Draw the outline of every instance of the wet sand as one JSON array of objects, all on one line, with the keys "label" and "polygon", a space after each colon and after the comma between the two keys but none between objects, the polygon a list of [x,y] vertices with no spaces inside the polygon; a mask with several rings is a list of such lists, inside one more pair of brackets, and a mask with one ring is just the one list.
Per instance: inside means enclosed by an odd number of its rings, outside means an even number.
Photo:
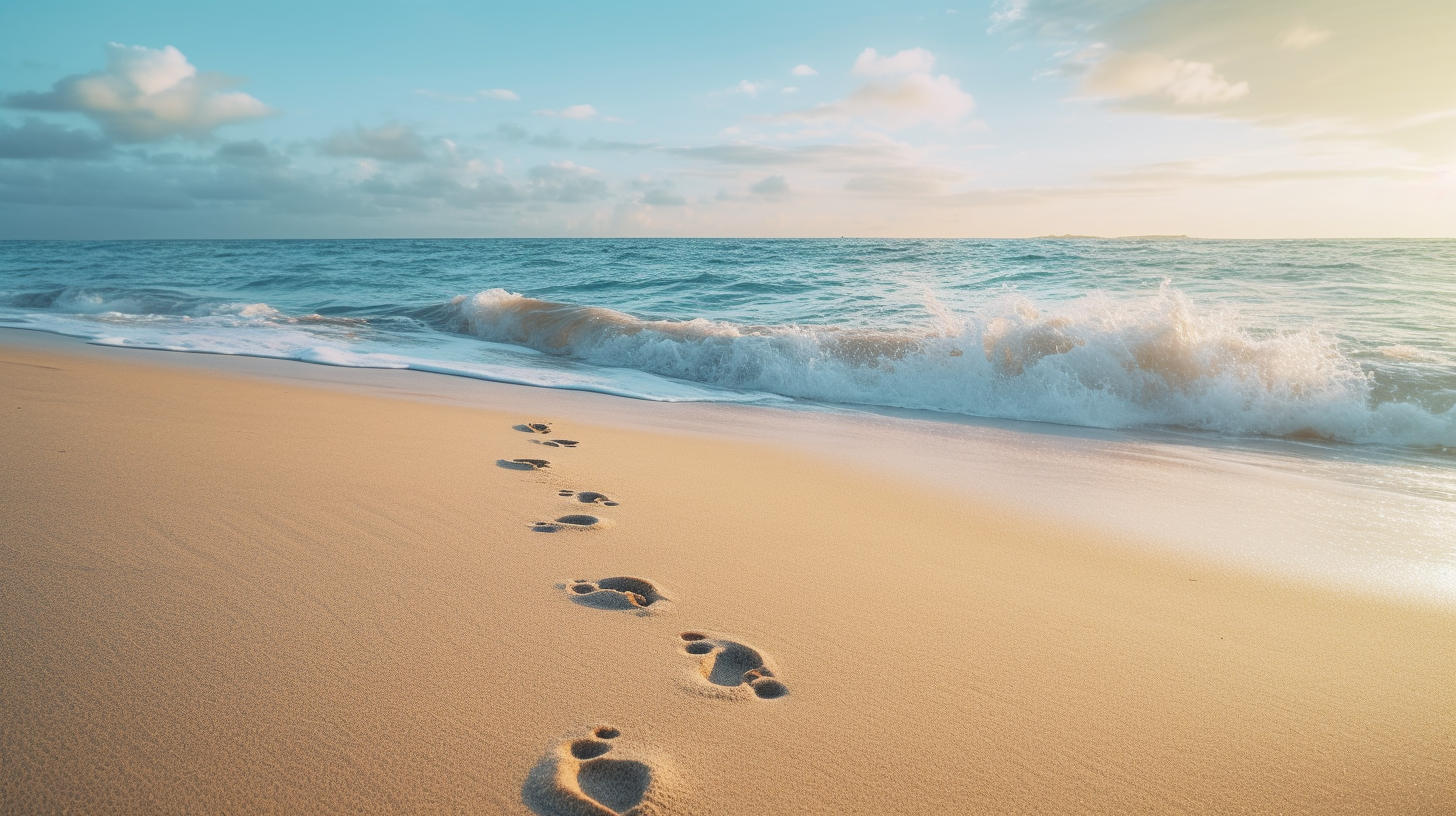
[{"label": "wet sand", "polygon": [[[571,814],[1120,813],[1448,814],[1456,810],[1456,617],[1447,606],[1273,580],[1028,513],[774,443],[722,437],[733,413],[472,382],[473,405],[345,392],[316,384],[327,368],[279,362],[293,380],[164,363],[165,355],[14,341],[0,345],[0,810],[7,812],[147,813],[450,812]],[[421,373],[382,372],[406,398]]]}]

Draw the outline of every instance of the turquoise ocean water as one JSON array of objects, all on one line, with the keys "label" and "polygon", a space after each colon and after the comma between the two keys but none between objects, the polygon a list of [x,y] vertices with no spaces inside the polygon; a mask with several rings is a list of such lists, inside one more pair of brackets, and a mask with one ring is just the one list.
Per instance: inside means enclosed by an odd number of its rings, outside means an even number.
[{"label": "turquoise ocean water", "polygon": [[1177,428],[1236,438],[1283,438],[1442,454],[1456,446],[1456,241],[944,240],[378,240],[324,241],[0,242],[0,325],[41,329],[117,345],[277,357],[347,366],[402,367],[650,399],[876,406],[1101,428]]}]

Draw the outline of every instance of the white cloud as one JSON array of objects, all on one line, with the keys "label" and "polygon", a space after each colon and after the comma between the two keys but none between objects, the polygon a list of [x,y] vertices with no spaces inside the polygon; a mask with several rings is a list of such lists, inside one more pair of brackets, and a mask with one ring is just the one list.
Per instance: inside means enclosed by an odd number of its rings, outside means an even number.
[{"label": "white cloud", "polygon": [[511,90],[498,88],[496,89],[487,89],[478,91],[477,96],[484,99],[503,101],[520,101],[520,96]]},{"label": "white cloud", "polygon": [[1279,39],[1279,47],[1288,50],[1303,50],[1323,42],[1331,36],[1332,32],[1315,28],[1301,22],[1285,32]]},{"label": "white cloud", "polygon": [[560,110],[538,110],[533,113],[543,116],[580,120],[595,118],[600,113],[590,104],[580,104],[566,107]]},{"label": "white cloud", "polygon": [[764,118],[769,120],[815,122],[847,122],[856,120],[892,130],[928,123],[951,125],[969,115],[974,108],[974,99],[961,89],[959,81],[946,75],[934,75],[929,72],[935,62],[934,54],[922,48],[907,49],[890,56],[882,56],[873,48],[866,48],[857,58],[852,69],[853,74],[878,77],[897,76],[892,79],[865,82],[844,98],[810,108],[791,111]]},{"label": "white cloud", "polygon": [[241,82],[215,73],[200,73],[177,48],[169,46],[159,49],[110,43],[107,47],[107,68],[101,72],[69,76],[55,83],[50,92],[10,94],[5,100],[6,106],[20,109],[81,112],[96,121],[108,135],[119,141],[134,142],[152,141],[179,135],[202,139],[220,126],[271,115],[272,111],[262,102],[246,93],[226,91]]},{"label": "white cloud", "polygon": [[840,121],[861,120],[892,130],[928,123],[951,125],[965,118],[974,108],[974,99],[961,89],[957,80],[945,75],[934,76],[928,73],[913,73],[894,83],[869,82],[862,85],[845,98],[818,106],[777,115],[773,119],[792,121]]},{"label": "white cloud", "polygon": [[814,76],[818,74],[816,70],[806,64],[801,64],[794,67],[791,71],[792,75],[801,77]]},{"label": "white cloud", "polygon": [[1211,64],[1167,58],[1153,53],[1119,53],[1109,55],[1095,64],[1084,79],[1082,89],[1089,96],[1120,98],[1163,96],[1182,106],[1210,105],[1233,101],[1249,94],[1249,84],[1245,82],[1232,83],[1217,72]]},{"label": "white cloud", "polygon": [[[1456,106],[1456,49],[1450,48],[1450,32],[1456,29],[1456,4],[1416,0],[1386,0],[1380,3],[1326,2],[1277,3],[1266,0],[1225,0],[1215,3],[1174,0],[1038,0],[1024,5],[1001,0],[998,8],[1007,13],[1019,4],[1023,16],[1008,28],[1056,49],[1054,77],[1086,77],[1105,53],[1169,55],[1194,62],[1181,66],[1181,79],[1164,63],[1152,74],[1162,74],[1167,83],[1119,106],[1126,111],[1185,113],[1202,98],[1211,114],[1279,130],[1312,146],[1347,139],[1374,145],[1397,146],[1434,161],[1449,162],[1456,153],[1456,120],[1439,120],[1413,127],[1402,125]],[[1123,98],[1131,86],[1108,75],[1115,63],[1103,67],[1093,85]],[[1146,92],[1158,81],[1132,83],[1132,88]],[[1236,97],[1236,104],[1213,106],[1211,101]],[[1094,44],[1102,51],[1083,56]]]},{"label": "white cloud", "polygon": [[935,58],[928,50],[921,48],[913,48],[900,51],[892,56],[882,56],[872,47],[864,50],[856,60],[851,70],[852,74],[858,76],[880,76],[915,73],[927,73],[933,70]]}]

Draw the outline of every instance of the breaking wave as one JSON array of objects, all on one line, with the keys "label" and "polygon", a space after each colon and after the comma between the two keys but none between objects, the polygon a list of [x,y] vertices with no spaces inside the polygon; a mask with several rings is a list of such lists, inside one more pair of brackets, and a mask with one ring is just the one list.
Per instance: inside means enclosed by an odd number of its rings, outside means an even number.
[{"label": "breaking wave", "polygon": [[347,314],[289,314],[267,303],[200,296],[163,288],[69,287],[12,294],[0,300],[1,324],[26,324],[111,344],[230,354],[253,354],[348,366],[410,368],[555,388],[572,388],[648,399],[754,401],[783,397],[1103,428],[1179,427],[1242,435],[1456,449],[1456,380],[1440,353],[1407,345],[1371,345],[1364,360],[1326,332],[1255,330],[1234,310],[1203,310],[1178,289],[1166,284],[1150,294],[1098,293],[1046,305],[1009,290],[969,308],[951,310],[927,293],[923,304],[934,317],[912,327],[740,323],[718,320],[642,319],[612,308],[539,300],[497,288],[421,308],[392,305],[347,310]]},{"label": "breaking wave", "polygon": [[1374,377],[1343,352],[1333,338],[1314,330],[1257,334],[1240,327],[1235,313],[1199,311],[1187,297],[1166,284],[1155,294],[1143,297],[1096,295],[1042,309],[1023,296],[1005,293],[971,314],[953,314],[932,300],[933,324],[913,329],[896,330],[804,325],[748,325],[708,320],[646,320],[607,308],[551,302],[496,289],[456,298],[422,316],[447,330],[599,365],[634,369],[689,381],[810,399],[1105,428],[1173,426],[1247,435],[1456,448],[1456,408],[1434,409],[1408,400],[1378,399]]}]

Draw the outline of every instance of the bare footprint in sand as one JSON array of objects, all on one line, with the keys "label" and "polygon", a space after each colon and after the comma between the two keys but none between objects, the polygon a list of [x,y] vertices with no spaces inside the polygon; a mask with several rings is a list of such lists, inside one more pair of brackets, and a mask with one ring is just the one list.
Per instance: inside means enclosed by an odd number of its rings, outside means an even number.
[{"label": "bare footprint in sand", "polygon": [[573,448],[580,444],[578,441],[561,439],[543,441],[541,440],[531,440],[536,444],[552,447],[565,448]]},{"label": "bare footprint in sand", "polygon": [[589,736],[567,741],[556,746],[532,769],[522,790],[522,799],[531,810],[542,816],[648,816],[665,812],[667,779],[658,764],[642,754],[618,745],[621,731],[609,725],[593,728]]},{"label": "bare footprint in sand", "polygon": [[544,469],[550,467],[550,462],[546,459],[520,458],[518,459],[502,459],[497,461],[497,466],[507,469],[528,471]]},{"label": "bare footprint in sand", "polygon": [[592,515],[582,514],[571,514],[557,518],[553,521],[538,521],[532,524],[532,529],[537,532],[552,533],[574,530],[591,530],[598,529],[604,525],[604,520]]},{"label": "bare footprint in sand", "polygon": [[523,432],[539,434],[551,434],[551,424],[544,422],[532,422],[530,423],[524,423],[513,426],[513,429]]},{"label": "bare footprint in sand", "polygon": [[789,694],[786,685],[775,677],[774,672],[768,667],[766,658],[757,650],[732,640],[714,637],[700,632],[685,632],[680,635],[684,653],[702,657],[697,673],[704,682],[730,693],[747,689],[760,699],[775,699]]},{"label": "bare footprint in sand", "polygon": [[600,504],[606,506],[618,506],[619,502],[612,500],[606,495],[598,492],[587,491],[559,490],[558,495],[562,497],[570,497],[575,496],[581,503],[596,504]]},{"label": "bare footprint in sand", "polygon": [[559,585],[566,589],[574,603],[599,609],[635,611],[641,614],[650,614],[649,608],[667,600],[652,583],[644,579],[627,576],[618,576],[592,581],[577,579],[568,584]]}]

